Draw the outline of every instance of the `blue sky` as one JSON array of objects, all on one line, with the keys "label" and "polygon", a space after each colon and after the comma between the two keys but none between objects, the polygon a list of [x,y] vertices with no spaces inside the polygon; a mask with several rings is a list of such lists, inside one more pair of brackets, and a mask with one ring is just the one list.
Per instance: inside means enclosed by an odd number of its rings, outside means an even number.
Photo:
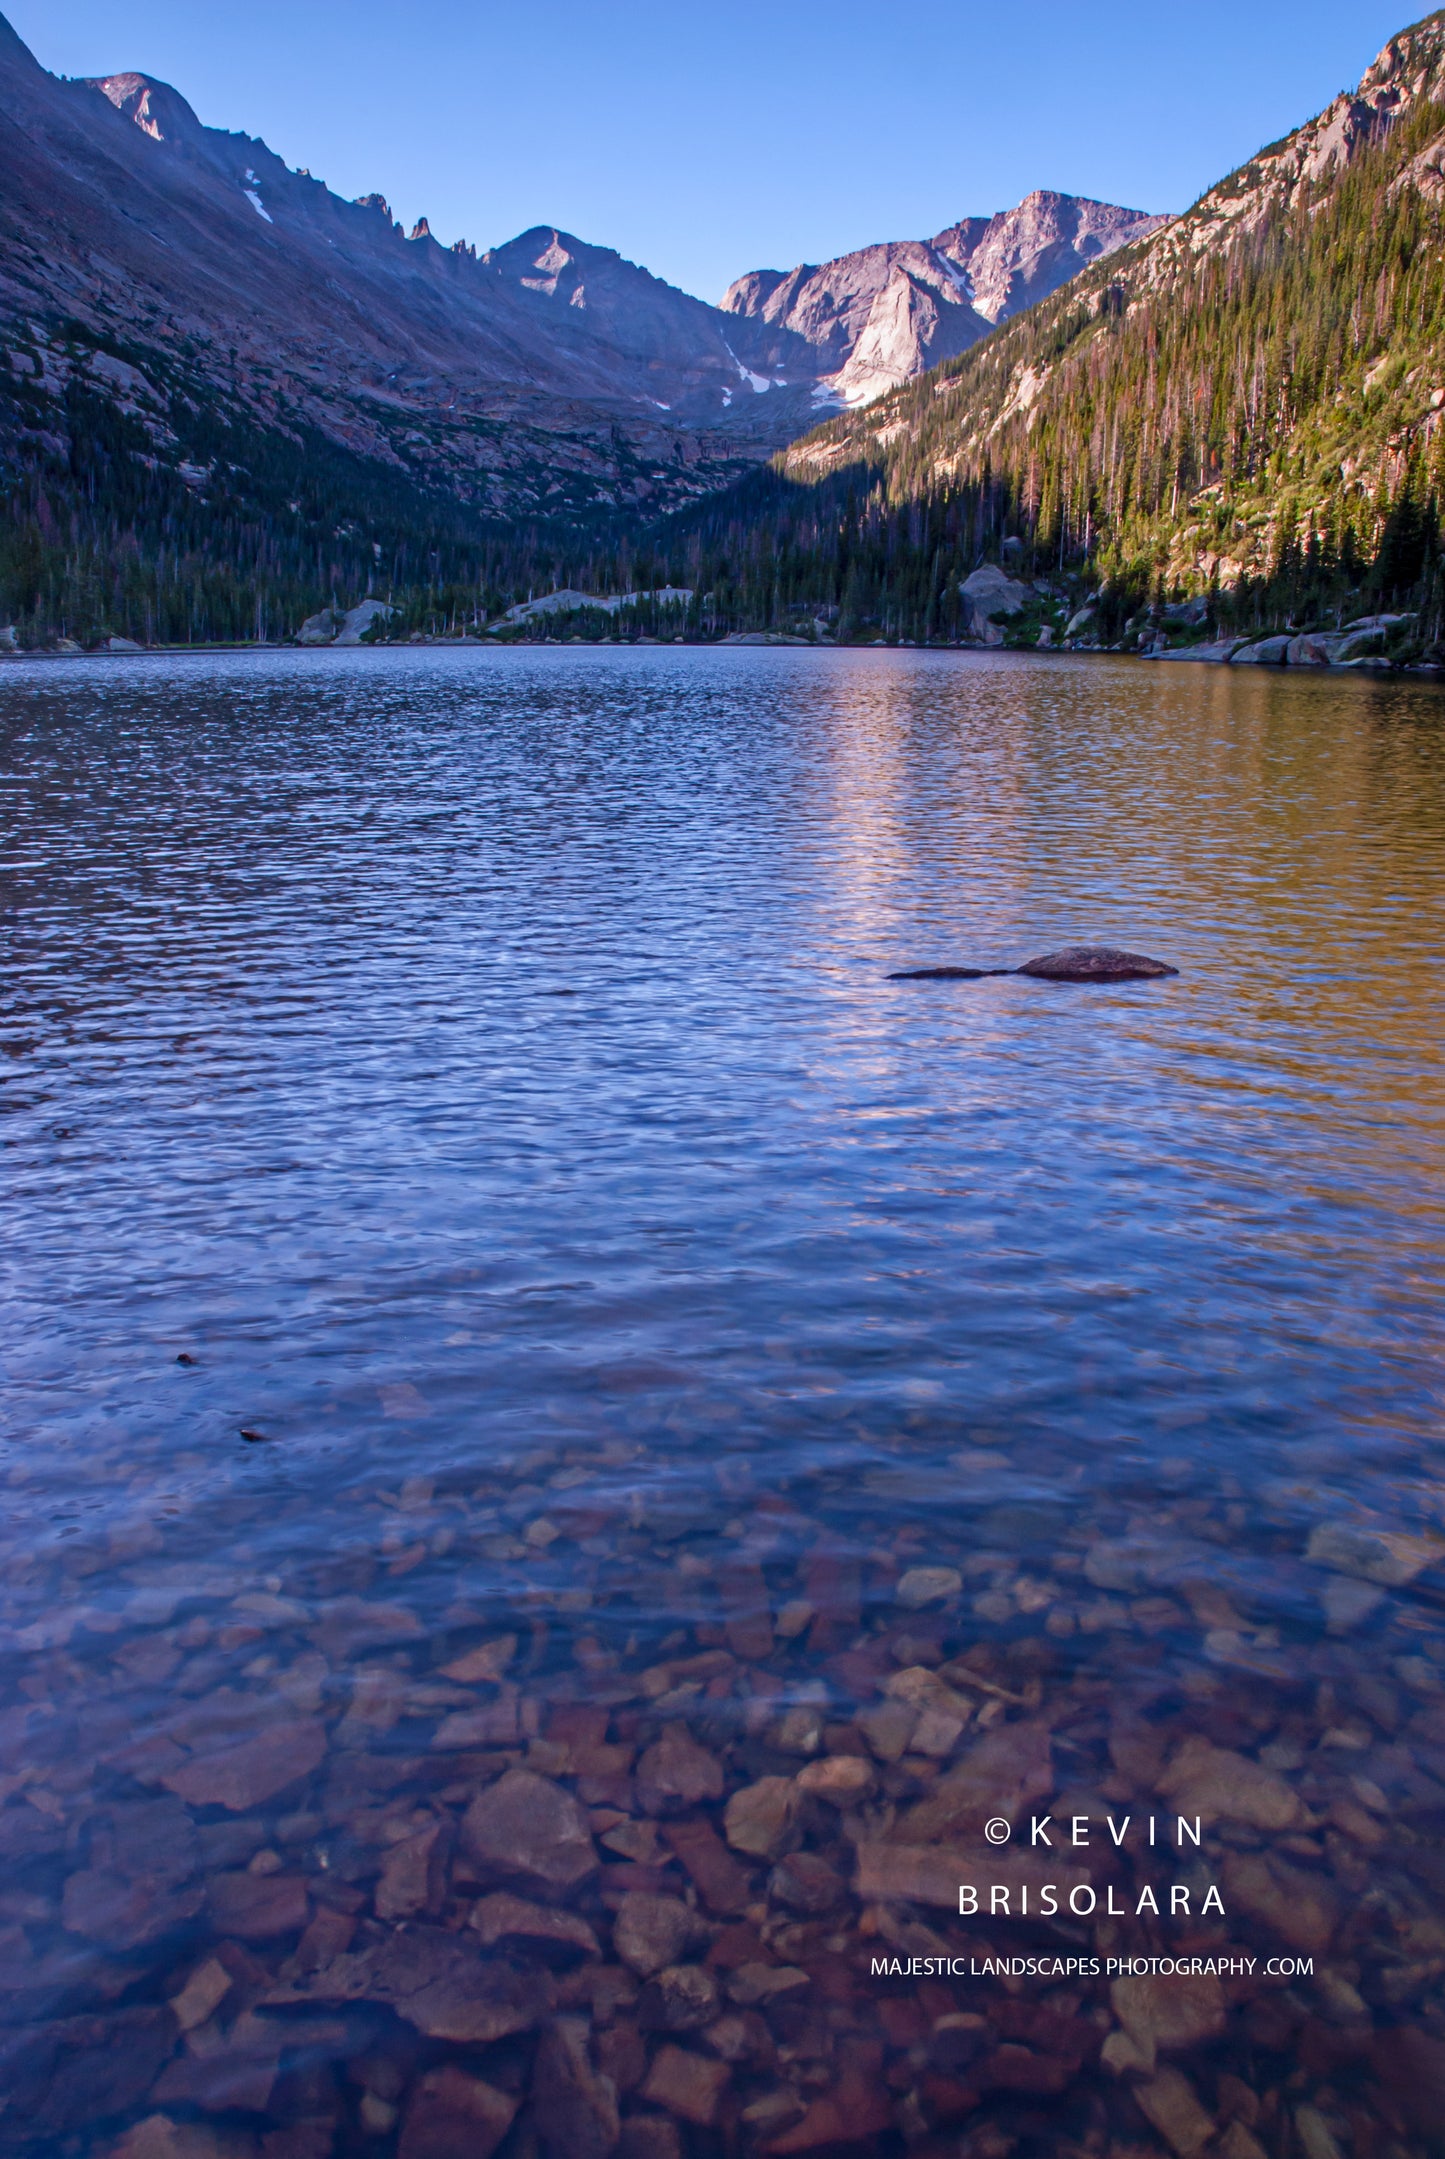
[{"label": "blue sky", "polygon": [[247,130],[348,197],[378,189],[409,224],[424,212],[438,237],[494,244],[535,223],[555,224],[618,250],[709,300],[744,269],[823,259],[876,239],[927,235],[966,214],[991,213],[1040,185],[1152,209],[1174,209],[1353,82],[1408,13],[1376,0],[1110,0],[916,5],[913,0],[731,0],[709,7],[692,0],[526,0],[506,7],[489,0],[309,0],[0,0],[14,27],[48,68],[71,76],[139,69],[175,84],[209,124]]}]

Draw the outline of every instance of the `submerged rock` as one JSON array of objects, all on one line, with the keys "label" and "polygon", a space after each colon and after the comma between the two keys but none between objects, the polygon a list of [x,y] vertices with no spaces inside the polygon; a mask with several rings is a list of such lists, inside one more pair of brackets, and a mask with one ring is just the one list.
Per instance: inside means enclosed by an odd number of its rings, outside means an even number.
[{"label": "submerged rock", "polygon": [[595,2070],[590,2057],[588,2023],[582,2018],[561,2017],[544,2033],[537,2055],[534,2085],[534,2109],[545,2149],[557,2159],[606,2159],[619,2142],[620,2130],[616,2088],[612,2078]]},{"label": "submerged rock", "polygon": [[1204,2111],[1192,2086],[1179,2070],[1166,2068],[1150,2081],[1135,2087],[1133,2095],[1138,2106],[1180,2159],[1192,2159],[1214,2136],[1216,2125],[1212,2117]]},{"label": "submerged rock", "polygon": [[190,1758],[159,1780],[189,1806],[220,1806],[239,1813],[264,1803],[317,1769],[327,1749],[324,1727],[315,1720],[297,1719],[277,1723],[248,1738],[208,1754]]},{"label": "submerged rock", "polygon": [[473,2159],[488,2159],[508,2132],[519,2105],[518,2098],[448,2063],[423,2075],[409,2104],[398,2146],[399,2159],[449,2159],[449,2155],[464,2151]]},{"label": "submerged rock", "polygon": [[501,1945],[533,1951],[547,1964],[574,1962],[578,1955],[594,1959],[602,1953],[592,1926],[578,1913],[533,1903],[504,1890],[482,1898],[472,1910],[469,1925],[477,1931],[485,1948]]},{"label": "submerged rock", "polygon": [[709,2060],[671,2044],[661,2047],[642,2090],[643,2098],[704,2129],[713,2123],[723,2091],[732,2073],[727,2063]]},{"label": "submerged rock", "polygon": [[930,1605],[943,1603],[962,1589],[962,1577],[958,1570],[950,1567],[917,1566],[907,1569],[899,1580],[895,1592],[898,1602],[910,1610],[920,1610]]},{"label": "submerged rock", "polygon": [[889,976],[890,980],[974,980],[1013,973],[1012,969],[985,969],[951,966],[895,972]]},{"label": "submerged rock", "polygon": [[574,1797],[560,1786],[523,1769],[511,1769],[472,1802],[462,1823],[461,1840],[472,1861],[492,1875],[517,1879],[546,1893],[567,1892],[596,1870],[597,1860],[585,1814]]},{"label": "submerged rock", "polygon": [[1436,1537],[1393,1531],[1368,1523],[1359,1525],[1330,1522],[1317,1525],[1309,1539],[1306,1556],[1310,1563],[1387,1588],[1404,1587],[1445,1555],[1445,1548]]},{"label": "submerged rock", "polygon": [[722,1765],[712,1753],[698,1745],[685,1731],[672,1726],[642,1756],[637,1769],[638,1802],[646,1813],[654,1816],[681,1811],[700,1802],[722,1797],[725,1781]]},{"label": "submerged rock", "polygon": [[385,1856],[375,1897],[377,1917],[391,1921],[439,1911],[445,1891],[445,1871],[450,1843],[450,1826],[439,1822],[429,1828],[392,1846]]},{"label": "submerged rock", "polygon": [[[365,2146],[404,2159],[683,2159],[698,2152],[1003,2151],[1024,2106],[1056,2145],[1083,2111],[1166,2159],[1265,2159],[1281,2122],[1314,2150],[1337,2111],[1327,2074],[1429,2085],[1420,2131],[1439,2120],[1445,2046],[1414,2029],[1439,1987],[1425,1820],[1445,1765],[1445,1538],[1405,1513],[1300,1523],[1295,1486],[1262,1554],[1238,1547],[1196,1452],[1166,1458],[1137,1507],[1007,1497],[1011,1479],[1060,1482],[1073,1444],[990,1418],[959,1447],[952,1419],[865,1471],[863,1523],[723,1447],[704,1467],[717,1489],[654,1505],[642,1442],[534,1450],[473,1488],[389,1470],[378,1559],[278,1577],[162,1568],[28,1632],[28,1691],[0,1706],[0,1736],[34,1774],[0,1801],[0,1856],[10,1869],[0,1965],[8,2124],[26,2152],[99,2134],[108,2159],[315,2159]],[[1081,1947],[1305,1954],[1327,1973],[1296,1992],[1147,1967],[1037,1996],[920,1968],[950,1946],[964,1883],[1007,1896],[972,1937],[1003,1953],[1029,1945],[1050,1884]],[[159,1734],[146,1696],[69,1705],[89,1655],[104,1687],[175,1688]],[[415,1553],[437,1535],[447,1604],[429,1607]],[[672,1368],[637,1362],[616,1388],[672,1384]],[[1149,1921],[1180,1873],[1191,1907]],[[1216,1884],[1228,1918],[1198,1912],[1203,1884]],[[88,1784],[71,1777],[77,1743],[99,1763]],[[638,1624],[637,1597],[676,1625]],[[557,1550],[520,1531],[551,1522]],[[148,2007],[108,2010],[144,1986]]]},{"label": "submerged rock", "polygon": [[545,1974],[520,1970],[503,1959],[479,1957],[476,1947],[442,1927],[415,1925],[383,1935],[359,1951],[341,1953],[321,1970],[292,1984],[284,1979],[264,1997],[271,2006],[291,2006],[306,2002],[387,2004],[425,2037],[470,2047],[485,2046],[535,2025],[551,2004],[550,1983]]},{"label": "submerged rock", "polygon": [[617,1909],[613,1937],[616,1953],[631,1970],[644,1979],[679,1961],[698,1930],[696,1914],[678,1898],[637,1891],[624,1894]]},{"label": "submerged rock", "polygon": [[1226,2000],[1218,1977],[1211,1975],[1145,1975],[1118,1978],[1109,1991],[1114,2012],[1152,2071],[1157,2051],[1187,2051],[1216,2039],[1226,2026]]},{"label": "submerged rock", "polygon": [[729,1800],[724,1815],[725,1836],[733,1848],[750,1856],[771,1861],[781,1857],[791,1839],[798,1805],[797,1788],[792,1779],[770,1775],[736,1791]]},{"label": "submerged rock", "polygon": [[700,2029],[714,2021],[720,2008],[717,1983],[712,1973],[699,1964],[675,1964],[663,1968],[653,1976],[641,1995],[638,2012],[640,2022],[645,2029],[680,2032]]},{"label": "submerged rock", "polygon": [[151,1878],[123,1876],[106,1870],[82,1869],[70,1875],[65,1883],[60,1918],[66,1930],[121,1954],[154,1943],[195,1915],[204,1900],[200,1884],[176,1887]]}]

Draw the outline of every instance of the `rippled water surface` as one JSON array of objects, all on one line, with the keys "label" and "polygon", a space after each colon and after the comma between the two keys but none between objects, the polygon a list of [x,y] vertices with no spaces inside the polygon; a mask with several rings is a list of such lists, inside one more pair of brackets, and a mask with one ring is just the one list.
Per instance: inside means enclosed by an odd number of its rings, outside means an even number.
[{"label": "rippled water surface", "polygon": [[[1001,2159],[1016,2151],[1383,2159],[1428,2148],[1445,2113],[1445,1545],[1440,1308],[1445,700],[1432,686],[1099,660],[915,653],[560,649],[7,664],[3,674],[3,1516],[0,1520],[0,2118],[17,2149],[158,2159],[513,2159],[852,2150]],[[1111,986],[888,980],[908,966],[999,965],[1086,940],[1167,958],[1177,979]],[[1234,1975],[1110,1975],[1128,1955],[1255,1959]],[[1029,1820],[1090,1820],[1088,1851],[1026,1852]],[[1008,1914],[958,1915],[962,1881],[1007,1889]],[[1096,1897],[1041,1917],[1044,1881]],[[989,1956],[1048,1964],[1001,1980]]]}]

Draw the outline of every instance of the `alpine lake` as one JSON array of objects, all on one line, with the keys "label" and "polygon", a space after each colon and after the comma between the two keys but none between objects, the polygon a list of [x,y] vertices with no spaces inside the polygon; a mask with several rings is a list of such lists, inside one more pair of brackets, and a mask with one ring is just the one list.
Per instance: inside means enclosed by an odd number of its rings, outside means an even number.
[{"label": "alpine lake", "polygon": [[[1437,2149],[1445,2120],[1444,695],[1408,680],[1040,654],[562,647],[6,661],[0,679],[4,821],[0,1706],[0,2144],[23,2159],[861,2159],[1405,2159]],[[888,979],[927,966],[1007,967],[1075,941],[1130,946],[1180,970],[1131,984]]]}]

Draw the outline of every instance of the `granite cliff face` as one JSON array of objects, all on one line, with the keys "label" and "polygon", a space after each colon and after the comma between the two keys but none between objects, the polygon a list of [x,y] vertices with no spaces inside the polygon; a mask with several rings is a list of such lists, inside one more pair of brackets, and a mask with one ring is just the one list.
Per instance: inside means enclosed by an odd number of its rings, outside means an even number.
[{"label": "granite cliff face", "polygon": [[722,302],[723,309],[748,321],[766,322],[805,338],[819,356],[820,398],[860,406],[976,343],[998,323],[1051,294],[1090,263],[1151,232],[1165,220],[1118,206],[1037,190],[1011,211],[961,221],[927,241],[881,243],[816,266],[750,272],[732,284]]},{"label": "granite cliff face", "polygon": [[975,308],[992,326],[1047,297],[1091,263],[1159,228],[1166,218],[1050,191],[1033,191],[1014,209],[987,220],[967,220],[938,235],[932,245],[967,276]]}]

